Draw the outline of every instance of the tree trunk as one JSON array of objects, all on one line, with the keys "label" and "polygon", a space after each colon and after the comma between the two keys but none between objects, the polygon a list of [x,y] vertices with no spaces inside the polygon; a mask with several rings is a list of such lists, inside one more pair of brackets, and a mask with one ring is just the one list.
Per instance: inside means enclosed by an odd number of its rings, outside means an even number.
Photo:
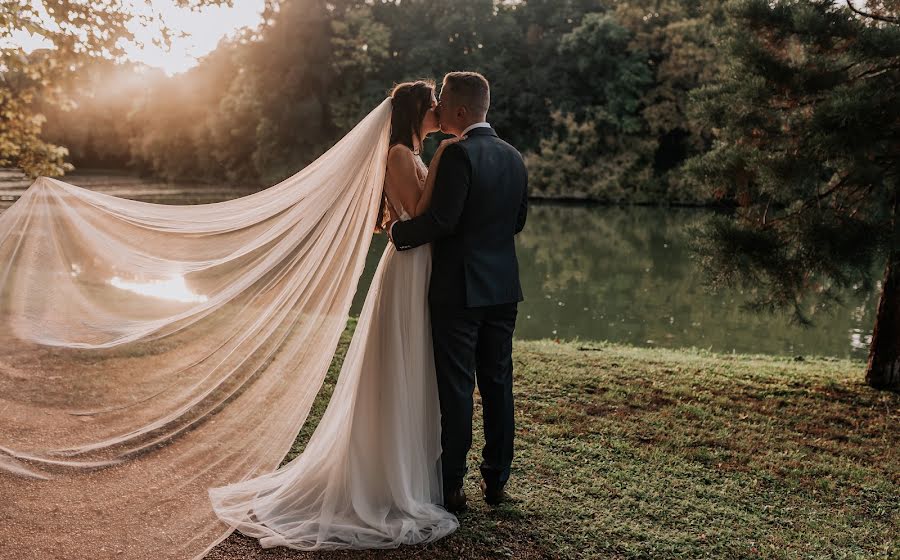
[{"label": "tree trunk", "polygon": [[873,331],[866,373],[866,383],[875,388],[900,390],[900,252],[893,252],[889,257],[886,268]]}]

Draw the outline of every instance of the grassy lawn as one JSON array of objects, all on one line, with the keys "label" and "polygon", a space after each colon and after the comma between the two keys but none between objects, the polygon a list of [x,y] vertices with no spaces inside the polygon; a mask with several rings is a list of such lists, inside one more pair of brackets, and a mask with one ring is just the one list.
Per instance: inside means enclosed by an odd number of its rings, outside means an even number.
[{"label": "grassy lawn", "polygon": [[[779,558],[900,558],[900,394],[872,391],[861,382],[864,364],[845,360],[714,354],[703,351],[645,349],[603,343],[519,341],[515,345],[517,422],[516,457],[508,490],[513,501],[493,510],[483,504],[477,490],[477,467],[482,439],[476,432],[466,489],[471,503],[458,532],[432,545],[377,552],[303,553],[282,548],[262,550],[255,541],[236,533],[209,553],[208,560],[266,558]],[[312,418],[322,414],[349,336],[345,337]],[[301,450],[315,423],[304,428],[288,460]],[[480,409],[476,409],[476,426],[480,426]]]}]

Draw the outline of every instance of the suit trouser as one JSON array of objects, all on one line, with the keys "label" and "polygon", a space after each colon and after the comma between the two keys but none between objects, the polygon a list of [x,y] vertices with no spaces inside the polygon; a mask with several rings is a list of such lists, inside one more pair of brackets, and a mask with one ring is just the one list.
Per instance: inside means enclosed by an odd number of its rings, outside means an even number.
[{"label": "suit trouser", "polygon": [[490,484],[504,483],[509,477],[513,454],[514,416],[512,385],[512,340],[517,312],[517,303],[470,308],[431,306],[432,332],[441,414],[442,469],[445,494],[460,486],[467,471],[466,457],[472,443],[473,395],[476,382],[482,399],[485,443],[482,453],[481,475]]}]

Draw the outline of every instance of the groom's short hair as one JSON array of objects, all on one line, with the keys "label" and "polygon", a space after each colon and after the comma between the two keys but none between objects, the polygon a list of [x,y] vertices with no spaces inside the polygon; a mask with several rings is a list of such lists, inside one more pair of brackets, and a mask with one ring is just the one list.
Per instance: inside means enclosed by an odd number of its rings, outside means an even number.
[{"label": "groom's short hair", "polygon": [[488,80],[481,74],[477,72],[450,72],[444,76],[442,92],[444,88],[449,88],[460,102],[476,114],[486,115],[490,104],[490,90]]}]

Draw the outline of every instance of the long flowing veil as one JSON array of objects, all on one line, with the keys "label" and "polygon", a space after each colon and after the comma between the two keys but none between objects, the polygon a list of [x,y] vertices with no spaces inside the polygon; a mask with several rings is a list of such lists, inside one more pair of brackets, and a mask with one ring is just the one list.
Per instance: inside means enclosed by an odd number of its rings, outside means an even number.
[{"label": "long flowing veil", "polygon": [[306,419],[336,349],[365,261],[380,201],[388,143],[391,103],[387,98],[323,156],[280,184],[242,198],[204,205],[160,205],[112,197],[49,178],[38,178],[0,218],[0,559],[187,559],[200,557],[231,531],[213,512],[206,489],[261,475],[277,468]]}]

